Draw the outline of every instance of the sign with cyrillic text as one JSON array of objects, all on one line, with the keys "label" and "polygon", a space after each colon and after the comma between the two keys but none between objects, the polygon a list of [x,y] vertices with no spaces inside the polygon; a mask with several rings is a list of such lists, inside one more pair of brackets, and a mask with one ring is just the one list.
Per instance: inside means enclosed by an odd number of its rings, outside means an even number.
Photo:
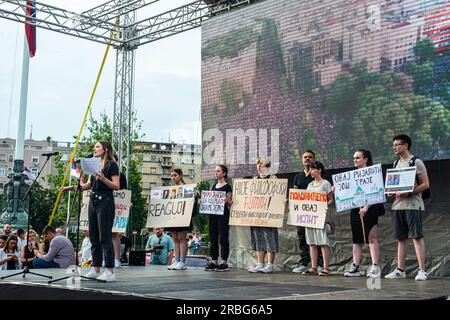
[{"label": "sign with cyrillic text", "polygon": [[333,184],[335,188],[334,192],[336,211],[339,212],[374,204],[386,202],[384,185],[383,180],[381,164],[377,164],[372,166],[332,175]]},{"label": "sign with cyrillic text", "polygon": [[288,184],[288,179],[233,179],[233,200],[230,212],[229,225],[246,226],[273,227],[281,228],[283,224],[286,196]]},{"label": "sign with cyrillic text", "polygon": [[289,189],[289,212],[287,222],[288,225],[292,225],[315,228],[322,229],[324,228],[327,210],[327,196],[326,192],[320,191],[321,192],[298,189]]},{"label": "sign with cyrillic text", "polygon": [[187,185],[181,185],[151,188],[149,209],[147,219],[146,228],[165,227],[187,227],[190,225],[195,199],[195,184],[191,184]]},{"label": "sign with cyrillic text", "polygon": [[202,191],[201,196],[201,200],[199,212],[203,214],[224,215],[225,202],[226,196],[226,191]]}]

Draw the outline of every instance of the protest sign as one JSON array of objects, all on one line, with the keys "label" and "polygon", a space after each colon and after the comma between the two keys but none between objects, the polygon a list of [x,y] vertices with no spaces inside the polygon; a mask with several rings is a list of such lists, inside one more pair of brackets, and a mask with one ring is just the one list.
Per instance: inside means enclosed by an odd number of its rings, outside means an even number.
[{"label": "protest sign", "polygon": [[201,200],[199,212],[203,214],[223,215],[225,206],[226,192],[224,191],[202,191],[201,196]]},{"label": "protest sign", "polygon": [[287,224],[299,226],[323,229],[325,222],[327,210],[327,196],[326,192],[320,191],[321,192],[298,189],[289,189],[289,211]]}]

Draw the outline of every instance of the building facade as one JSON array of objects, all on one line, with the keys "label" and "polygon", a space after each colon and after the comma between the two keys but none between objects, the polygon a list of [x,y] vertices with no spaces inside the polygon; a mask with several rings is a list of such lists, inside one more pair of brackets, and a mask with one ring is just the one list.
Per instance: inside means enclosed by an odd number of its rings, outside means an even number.
[{"label": "building facade", "polygon": [[141,184],[143,191],[143,195],[147,196],[147,200],[150,193],[150,188],[158,186],[165,186],[171,184],[170,174],[171,170],[177,168],[182,170],[184,175],[184,181],[188,184],[200,182],[200,175],[202,155],[201,145],[168,143],[156,142],[138,142],[135,148],[134,157],[138,157],[142,161],[139,170],[142,174]]}]

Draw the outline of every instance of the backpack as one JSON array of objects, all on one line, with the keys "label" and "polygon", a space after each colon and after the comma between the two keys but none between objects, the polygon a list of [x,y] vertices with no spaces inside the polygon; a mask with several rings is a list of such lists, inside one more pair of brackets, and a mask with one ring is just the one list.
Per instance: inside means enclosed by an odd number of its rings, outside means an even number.
[{"label": "backpack", "polygon": [[[422,192],[422,199],[427,199],[431,196],[431,192],[430,188],[423,190]],[[409,161],[409,167],[411,167],[415,166],[415,163],[416,159],[420,159],[419,157],[413,156]],[[393,165],[393,168],[396,168],[399,161],[399,159],[396,159]],[[416,176],[416,183],[419,184],[419,181],[417,175]]]}]

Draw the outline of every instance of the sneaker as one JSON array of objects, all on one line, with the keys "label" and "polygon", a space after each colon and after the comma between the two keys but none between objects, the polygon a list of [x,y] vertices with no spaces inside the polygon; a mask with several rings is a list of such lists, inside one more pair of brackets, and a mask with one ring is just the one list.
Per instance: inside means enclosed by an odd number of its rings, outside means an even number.
[{"label": "sneaker", "polygon": [[175,266],[177,265],[179,261],[175,261],[170,265],[168,267],[169,270],[174,270]]},{"label": "sneaker", "polygon": [[295,273],[302,273],[307,270],[308,270],[308,267],[304,265],[299,265],[299,266],[293,269],[292,272]]},{"label": "sneaker", "polygon": [[395,270],[385,276],[386,279],[399,279],[406,278],[406,275],[404,271],[402,271],[397,268]]},{"label": "sneaker", "polygon": [[427,272],[425,270],[419,269],[419,270],[415,278],[416,281],[423,281],[427,280],[428,276]]},{"label": "sneaker", "polygon": [[378,265],[372,265],[368,273],[367,274],[367,278],[380,278],[381,276],[381,271]]},{"label": "sneaker", "polygon": [[220,264],[217,268],[216,271],[221,272],[229,271],[228,270],[228,265],[224,263]]},{"label": "sneaker", "polygon": [[99,276],[100,272],[97,273],[94,268],[91,268],[88,273],[84,275],[85,278],[94,279],[95,279]]},{"label": "sneaker", "polygon": [[262,270],[264,267],[264,265],[262,264],[257,264],[256,266],[252,267],[251,267],[247,270],[251,273],[255,273],[262,272]]},{"label": "sneaker", "polygon": [[121,263],[119,259],[115,259],[114,262],[114,267],[117,268],[121,268]]},{"label": "sneaker", "polygon": [[186,266],[184,262],[180,261],[173,267],[173,270],[186,270]]},{"label": "sneaker", "polygon": [[215,263],[208,263],[208,264],[205,268],[204,270],[207,271],[214,271],[218,269],[218,265]]},{"label": "sneaker", "polygon": [[361,272],[359,270],[359,266],[356,266],[355,263],[353,263],[351,269],[346,271],[345,270],[344,276],[347,277],[357,277],[361,276]]},{"label": "sneaker", "polygon": [[273,272],[273,268],[272,264],[267,264],[263,269],[262,267],[261,272],[265,273],[268,274],[266,273],[271,273]]},{"label": "sneaker", "polygon": [[112,282],[116,281],[116,279],[115,274],[111,272],[107,269],[96,279],[99,280],[100,280],[108,282]]}]

